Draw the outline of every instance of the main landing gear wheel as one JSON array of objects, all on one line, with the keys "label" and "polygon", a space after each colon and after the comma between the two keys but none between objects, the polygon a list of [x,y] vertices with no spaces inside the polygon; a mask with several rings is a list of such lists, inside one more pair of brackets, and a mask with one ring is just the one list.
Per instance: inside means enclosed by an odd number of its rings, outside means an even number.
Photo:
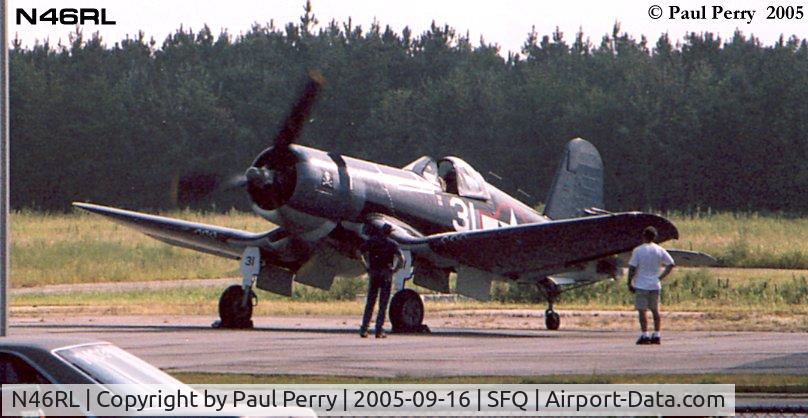
[{"label": "main landing gear wheel", "polygon": [[411,289],[402,289],[394,295],[390,304],[389,313],[392,328],[394,333],[412,333],[429,332],[429,328],[423,324],[424,312],[424,304],[419,294]]},{"label": "main landing gear wheel", "polygon": [[220,320],[213,327],[220,328],[245,329],[254,327],[251,318],[254,304],[257,302],[257,297],[251,289],[250,294],[246,304],[243,303],[244,299],[244,291],[242,285],[231,285],[222,292],[219,301],[219,310]]},{"label": "main landing gear wheel", "polygon": [[558,330],[560,326],[560,315],[556,312],[551,309],[547,309],[545,312],[545,325],[548,330]]}]

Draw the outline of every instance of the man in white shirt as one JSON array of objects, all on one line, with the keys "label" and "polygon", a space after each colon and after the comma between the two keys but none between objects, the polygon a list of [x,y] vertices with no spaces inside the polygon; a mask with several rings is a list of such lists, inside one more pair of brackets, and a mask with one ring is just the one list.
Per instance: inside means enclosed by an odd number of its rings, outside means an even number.
[{"label": "man in white shirt", "polygon": [[[629,263],[628,289],[635,294],[635,306],[639,314],[639,320],[642,333],[636,344],[640,345],[661,343],[660,329],[659,298],[662,280],[669,275],[675,265],[674,261],[668,252],[654,242],[657,238],[657,230],[649,225],[643,232],[644,243],[633,250]],[[652,311],[654,323],[654,333],[648,337],[646,310]],[[660,272],[664,265],[664,270]]]}]

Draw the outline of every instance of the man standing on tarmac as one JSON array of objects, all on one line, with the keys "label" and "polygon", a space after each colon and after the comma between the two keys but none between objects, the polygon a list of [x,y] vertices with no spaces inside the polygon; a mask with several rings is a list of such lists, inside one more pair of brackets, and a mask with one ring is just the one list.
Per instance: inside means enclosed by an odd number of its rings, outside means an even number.
[{"label": "man standing on tarmac", "polygon": [[369,283],[366,303],[359,335],[365,339],[368,334],[368,328],[378,293],[379,307],[375,328],[375,338],[385,338],[386,336],[383,330],[385,315],[391,292],[393,273],[404,265],[404,258],[396,242],[389,237],[392,230],[391,225],[385,224],[381,229],[368,227],[370,238],[360,246],[361,259],[369,275]]},{"label": "man standing on tarmac", "polygon": [[[643,239],[645,243],[635,248],[629,262],[628,289],[635,294],[635,306],[638,312],[640,325],[642,333],[636,344],[641,345],[661,343],[660,329],[661,323],[659,308],[661,281],[670,274],[675,265],[674,261],[668,252],[654,242],[657,238],[657,230],[649,225],[643,232]],[[649,338],[646,313],[647,309],[652,312],[654,323],[654,332]],[[664,269],[660,275],[660,270],[663,265]]]}]

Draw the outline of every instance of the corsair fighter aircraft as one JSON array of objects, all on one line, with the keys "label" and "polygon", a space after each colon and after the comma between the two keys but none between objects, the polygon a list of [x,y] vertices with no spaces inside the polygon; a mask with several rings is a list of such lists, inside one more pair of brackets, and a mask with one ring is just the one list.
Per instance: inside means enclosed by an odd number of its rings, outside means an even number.
[{"label": "corsair fighter aircraft", "polygon": [[[648,226],[657,227],[660,242],[678,238],[677,228],[664,217],[640,212],[613,213],[603,210],[603,164],[595,146],[578,137],[567,144],[542,214],[491,185],[471,166],[458,157],[449,156],[437,160],[424,156],[401,169],[295,144],[322,85],[321,75],[312,74],[295,106],[279,130],[271,146],[262,152],[236,183],[246,189],[256,214],[277,226],[265,232],[249,232],[84,203],[74,203],[78,208],[97,213],[166,243],[240,261],[242,282],[226,288],[219,299],[220,327],[249,327],[256,297],[252,287],[291,297],[293,282],[328,290],[337,276],[353,276],[363,273],[357,252],[369,228],[390,224],[406,259],[405,266],[395,276],[397,290],[391,302],[389,314],[394,332],[411,332],[423,330],[424,305],[419,293],[405,286],[409,281],[434,291],[450,292],[450,273],[456,274],[455,292],[479,300],[488,300],[493,280],[538,286],[547,297],[546,328],[557,330],[561,320],[552,305],[563,290],[618,277],[626,264],[625,254],[641,243],[641,231]],[[675,250],[671,252],[678,265],[710,264],[713,260],[704,254]]]}]

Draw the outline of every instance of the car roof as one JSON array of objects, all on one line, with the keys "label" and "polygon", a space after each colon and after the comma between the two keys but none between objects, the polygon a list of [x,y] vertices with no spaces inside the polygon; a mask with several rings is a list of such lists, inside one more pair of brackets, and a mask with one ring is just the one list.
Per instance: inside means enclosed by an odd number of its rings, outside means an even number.
[{"label": "car roof", "polygon": [[38,351],[51,351],[62,348],[79,345],[100,344],[109,344],[108,342],[84,338],[57,336],[8,336],[6,337],[0,337],[0,349],[11,349],[29,351],[29,350]]},{"label": "car roof", "polygon": [[49,381],[53,383],[93,384],[93,380],[60,357],[52,353],[57,350],[71,347],[93,345],[105,345],[109,343],[103,341],[65,336],[24,336],[0,337],[0,353],[7,352],[22,358],[37,369]]}]

